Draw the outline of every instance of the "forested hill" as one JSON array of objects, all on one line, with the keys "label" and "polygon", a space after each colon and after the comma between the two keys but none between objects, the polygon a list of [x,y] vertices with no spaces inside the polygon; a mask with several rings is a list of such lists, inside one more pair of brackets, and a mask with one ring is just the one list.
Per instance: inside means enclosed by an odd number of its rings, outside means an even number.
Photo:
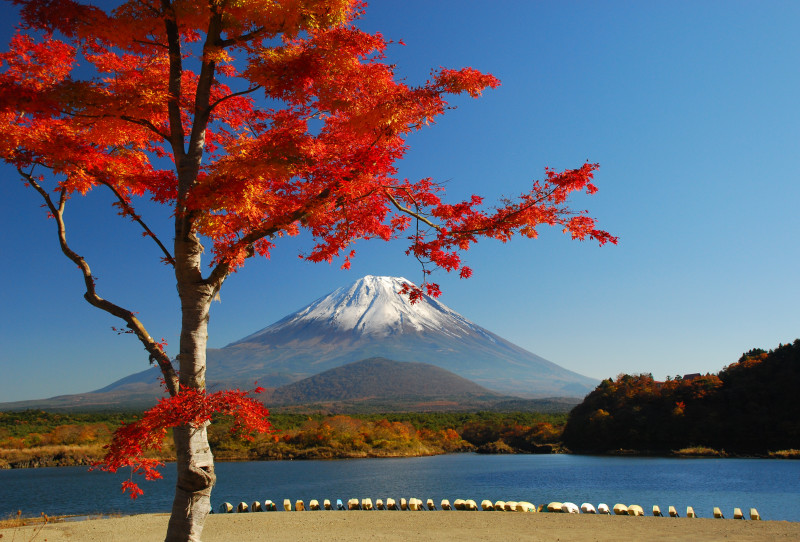
[{"label": "forested hill", "polygon": [[654,381],[651,375],[621,375],[616,380],[606,379],[571,411],[563,435],[563,443],[574,451],[602,452],[622,449],[628,450],[662,452],[697,446],[708,447],[732,453],[756,454],[800,448],[800,419],[797,399],[800,388],[800,339],[767,352],[760,349],[751,350],[721,372],[689,379],[669,379],[665,382]]},{"label": "forested hill", "polygon": [[401,362],[375,357],[331,369],[274,390],[265,403],[272,405],[279,404],[305,404],[331,401],[360,400],[375,398],[386,400],[408,397],[449,398],[483,397],[499,400],[502,396],[476,384],[451,372],[431,364],[412,362]]}]

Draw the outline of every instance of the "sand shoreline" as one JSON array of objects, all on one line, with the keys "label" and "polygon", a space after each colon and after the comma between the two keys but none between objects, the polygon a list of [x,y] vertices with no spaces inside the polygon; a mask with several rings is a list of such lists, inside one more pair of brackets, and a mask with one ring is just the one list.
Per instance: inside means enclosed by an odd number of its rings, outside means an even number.
[{"label": "sand shoreline", "polygon": [[[203,534],[203,542],[248,542],[270,538],[288,542],[347,541],[385,541],[389,542],[466,540],[475,541],[620,541],[671,541],[700,540],[709,541],[736,540],[741,542],[775,540],[800,540],[800,523],[783,521],[759,521],[724,519],[704,519],[548,514],[438,511],[434,512],[320,511],[315,512],[230,514],[209,516]],[[168,514],[145,514],[124,517],[49,524],[43,527],[30,526],[0,530],[0,538],[55,542],[78,540],[90,542],[155,541],[163,540],[168,520]]]}]

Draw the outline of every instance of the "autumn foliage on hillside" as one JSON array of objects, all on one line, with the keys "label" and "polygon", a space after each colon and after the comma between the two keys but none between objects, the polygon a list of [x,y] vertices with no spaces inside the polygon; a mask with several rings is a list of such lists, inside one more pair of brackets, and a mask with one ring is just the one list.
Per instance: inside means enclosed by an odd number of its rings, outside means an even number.
[{"label": "autumn foliage on hillside", "polygon": [[[338,415],[278,412],[270,417],[276,431],[268,434],[255,434],[251,440],[238,438],[233,416],[216,416],[208,431],[213,453],[220,460],[322,459],[362,457],[402,457],[473,451],[484,453],[549,453],[556,450],[567,415],[526,412],[484,412],[407,412]],[[57,414],[38,411],[0,413],[0,468],[18,468],[44,466],[89,465],[102,459],[115,431],[121,426],[134,427],[153,423],[140,415],[106,414]],[[175,452],[167,438],[151,448],[144,458],[162,461],[174,460]]]},{"label": "autumn foliage on hillside", "polygon": [[209,439],[218,458],[283,459],[412,456],[472,451],[483,453],[550,453],[557,449],[565,418],[563,414],[478,412],[430,412],[356,415],[310,415],[306,417],[295,415],[277,415],[276,426],[282,430],[267,437],[257,436],[253,442],[246,443],[228,438],[225,420],[219,420],[210,428]]},{"label": "autumn foliage on hillside", "polygon": [[617,376],[616,380],[606,379],[571,412],[563,434],[563,443],[573,450],[594,451],[607,451],[623,449],[645,451],[666,451],[698,446],[734,453],[762,453],[800,448],[800,419],[797,415],[797,391],[800,387],[800,339],[782,346],[768,352],[760,349],[749,350],[736,362],[718,373],[687,379],[677,378],[657,383],[650,374]]}]

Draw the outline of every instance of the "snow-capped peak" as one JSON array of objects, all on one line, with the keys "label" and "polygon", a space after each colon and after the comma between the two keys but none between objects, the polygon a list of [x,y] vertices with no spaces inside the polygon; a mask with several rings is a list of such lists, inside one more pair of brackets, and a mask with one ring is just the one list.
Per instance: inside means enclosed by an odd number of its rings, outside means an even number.
[{"label": "snow-capped peak", "polygon": [[404,285],[411,282],[401,277],[384,277],[367,275],[349,286],[340,288],[321,298],[271,326],[240,341],[246,342],[264,333],[275,332],[288,327],[313,323],[326,325],[339,331],[352,331],[358,334],[379,335],[390,335],[431,330],[458,335],[475,330],[476,326],[454,311],[425,295],[413,306],[406,295],[398,294]]}]

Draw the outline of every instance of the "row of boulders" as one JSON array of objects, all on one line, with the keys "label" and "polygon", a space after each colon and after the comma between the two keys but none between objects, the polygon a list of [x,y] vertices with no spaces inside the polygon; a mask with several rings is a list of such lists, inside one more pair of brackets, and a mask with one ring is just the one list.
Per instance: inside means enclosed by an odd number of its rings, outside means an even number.
[{"label": "row of boulders", "polygon": [[[616,504],[611,509],[606,503],[600,503],[596,508],[590,503],[583,503],[579,508],[575,503],[554,501],[546,505],[542,504],[538,506],[526,501],[497,501],[483,500],[479,507],[474,499],[455,499],[451,505],[450,500],[444,499],[440,503],[440,510],[492,511],[539,512],[579,514],[577,513],[594,514],[640,516],[645,516],[643,508],[635,504],[630,505]],[[432,498],[424,502],[419,498],[402,499],[398,501],[392,498],[378,499],[374,502],[369,498],[358,499],[353,498],[344,503],[340,498],[334,503],[327,499],[321,503],[317,499],[310,500],[307,508],[304,500],[296,500],[293,504],[290,499],[284,499],[282,509],[286,511],[323,510],[399,510],[403,511],[438,510]],[[272,500],[266,500],[263,504],[257,500],[252,503],[241,502],[235,507],[229,502],[222,503],[218,508],[218,513],[276,511],[280,509]],[[761,520],[760,516],[755,508],[750,508],[750,516],[751,520]],[[733,519],[745,519],[740,508],[734,508]],[[665,516],[656,504],[652,508],[652,515],[658,517]],[[671,517],[680,517],[674,506],[669,506],[667,515]],[[690,505],[686,510],[686,517],[692,518],[698,517]],[[713,518],[725,518],[718,507],[713,508]]]}]

